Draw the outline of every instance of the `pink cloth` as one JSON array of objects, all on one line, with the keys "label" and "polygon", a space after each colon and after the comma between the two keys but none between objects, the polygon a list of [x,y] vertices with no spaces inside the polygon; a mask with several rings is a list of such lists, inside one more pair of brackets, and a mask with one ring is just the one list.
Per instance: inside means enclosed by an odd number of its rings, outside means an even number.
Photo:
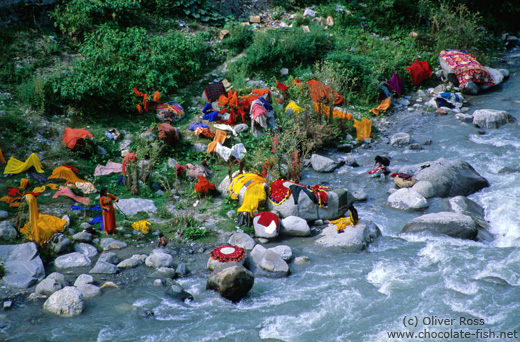
[{"label": "pink cloth", "polygon": [[267,117],[267,112],[265,108],[262,105],[254,103],[252,110],[252,119],[255,120],[261,115]]},{"label": "pink cloth", "polygon": [[107,175],[113,173],[118,173],[122,172],[122,165],[121,163],[117,163],[110,161],[108,161],[106,165],[107,166],[98,165],[95,170],[94,175],[96,176]]},{"label": "pink cloth", "polygon": [[71,198],[77,202],[81,203],[85,205],[90,205],[90,199],[88,198],[79,196],[74,193],[69,187],[65,186],[60,186],[57,192],[53,195],[53,199],[57,199],[60,196],[65,196]]}]

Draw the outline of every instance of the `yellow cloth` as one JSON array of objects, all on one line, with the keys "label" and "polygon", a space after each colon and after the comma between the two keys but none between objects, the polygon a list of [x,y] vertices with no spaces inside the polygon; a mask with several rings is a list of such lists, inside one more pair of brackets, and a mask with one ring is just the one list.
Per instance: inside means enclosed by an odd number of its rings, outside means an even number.
[{"label": "yellow cloth", "polygon": [[245,193],[241,208],[237,208],[237,212],[249,212],[252,217],[255,210],[256,211],[259,205],[259,202],[266,200],[266,192],[263,183],[258,183],[248,187]]},{"label": "yellow cloth", "polygon": [[45,191],[46,190],[46,186],[41,186],[39,187],[35,187],[32,191],[32,192],[37,193],[41,193]]},{"label": "yellow cloth", "polygon": [[387,97],[386,99],[382,101],[378,107],[376,108],[371,109],[370,112],[376,115],[378,115],[380,110],[387,110],[391,105],[391,97]]},{"label": "yellow cloth", "polygon": [[363,118],[362,121],[354,120],[354,125],[352,125],[356,128],[357,140],[359,140],[370,139],[371,129],[371,120],[366,119],[368,118]]},{"label": "yellow cloth", "polygon": [[133,223],[132,226],[134,229],[135,230],[140,231],[144,234],[147,234],[149,230],[149,226],[151,226],[151,223],[145,220],[141,220]]},{"label": "yellow cloth", "polygon": [[244,173],[235,177],[230,184],[229,189],[231,199],[238,199],[238,195],[240,191],[246,184],[246,183],[251,182],[247,185],[247,189],[257,184],[262,183],[267,183],[265,179],[255,174],[251,173]]},{"label": "yellow cloth", "polygon": [[65,179],[68,183],[72,183],[74,184],[77,182],[85,183],[85,181],[78,178],[74,172],[70,168],[63,166],[61,166],[54,169],[51,176],[50,175],[49,179]]},{"label": "yellow cloth", "polygon": [[30,168],[30,167],[34,167],[39,174],[44,172],[39,158],[36,154],[32,153],[25,162],[21,162],[21,161],[12,157],[9,160],[4,170],[4,174],[18,174]]},{"label": "yellow cloth", "polygon": [[59,184],[53,183],[49,183],[45,185],[46,188],[50,188],[52,190],[58,190],[59,188]]},{"label": "yellow cloth", "polygon": [[304,111],[304,108],[300,107],[293,101],[290,101],[285,110],[285,112],[286,114],[289,109],[292,109],[294,115],[297,115]]},{"label": "yellow cloth", "polygon": [[29,179],[25,178],[22,178],[20,182],[20,184],[19,188],[23,190],[27,189],[27,188],[30,184],[30,183]]},{"label": "yellow cloth", "polygon": [[37,199],[32,195],[28,194],[23,197],[27,200],[29,207],[29,222],[19,231],[24,234],[32,241],[40,245],[50,240],[53,235],[57,232],[64,230],[66,221],[57,217],[43,214],[39,215],[37,207]]},{"label": "yellow cloth", "polygon": [[[316,112],[324,115],[328,117],[329,117],[330,110],[329,107],[324,104],[316,102],[315,103],[314,108]],[[352,115],[353,114],[344,112],[338,109],[333,109],[333,118],[336,119],[343,119],[350,120],[352,119]]]},{"label": "yellow cloth", "polygon": [[343,217],[336,220],[334,220],[330,221],[330,223],[336,226],[337,231],[343,230],[348,226],[353,226],[357,224],[357,222],[354,222],[353,218],[352,217],[352,213],[350,213],[350,217],[348,218]]}]

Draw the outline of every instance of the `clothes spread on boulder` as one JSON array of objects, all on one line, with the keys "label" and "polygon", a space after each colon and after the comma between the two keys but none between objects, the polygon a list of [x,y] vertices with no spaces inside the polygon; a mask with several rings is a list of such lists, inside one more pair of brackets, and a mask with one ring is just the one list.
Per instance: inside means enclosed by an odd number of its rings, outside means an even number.
[{"label": "clothes spread on boulder", "polygon": [[411,66],[406,68],[406,69],[409,73],[413,84],[416,86],[426,79],[430,78],[432,76],[433,72],[427,61],[414,61],[411,65]]},{"label": "clothes spread on boulder", "polygon": [[343,231],[347,226],[355,226],[355,224],[351,216],[347,218],[343,217],[336,220],[331,220],[330,223],[336,226],[336,230],[339,232]]},{"label": "clothes spread on boulder", "polygon": [[162,118],[166,121],[170,121],[171,123],[175,123],[179,121],[185,117],[185,113],[181,105],[175,102],[171,101],[166,103],[157,105],[157,116]]},{"label": "clothes spread on boulder", "polygon": [[67,128],[69,127],[65,128],[64,136],[62,139],[67,147],[67,148],[72,149],[74,149],[79,141],[83,140],[87,137],[93,138],[93,135],[88,131],[82,128],[81,129],[71,128]]},{"label": "clothes spread on boulder", "polygon": [[4,170],[4,174],[18,174],[27,170],[32,167],[39,173],[43,173],[42,165],[40,160],[38,156],[34,153],[32,153],[25,162],[23,162],[13,157],[10,158]]},{"label": "clothes spread on boulder", "polygon": [[274,205],[279,205],[292,195],[293,197],[294,204],[297,205],[299,200],[300,192],[304,192],[314,204],[318,204],[320,208],[326,208],[328,204],[328,194],[324,191],[330,188],[317,185],[311,186],[283,180],[279,179],[271,184],[269,194],[269,199]]},{"label": "clothes spread on boulder", "polygon": [[464,88],[467,82],[471,81],[475,83],[483,84],[492,86],[495,85],[494,81],[487,70],[471,55],[466,52],[458,50],[444,50],[440,52],[440,56],[454,72],[459,82],[460,87]]}]

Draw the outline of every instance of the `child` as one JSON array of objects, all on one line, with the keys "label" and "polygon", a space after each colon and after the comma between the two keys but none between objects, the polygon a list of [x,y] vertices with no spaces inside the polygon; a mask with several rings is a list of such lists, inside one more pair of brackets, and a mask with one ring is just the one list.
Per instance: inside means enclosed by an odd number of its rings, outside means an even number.
[{"label": "child", "polygon": [[166,239],[162,233],[159,233],[159,238],[157,246],[157,248],[165,248],[167,244],[167,240]]}]

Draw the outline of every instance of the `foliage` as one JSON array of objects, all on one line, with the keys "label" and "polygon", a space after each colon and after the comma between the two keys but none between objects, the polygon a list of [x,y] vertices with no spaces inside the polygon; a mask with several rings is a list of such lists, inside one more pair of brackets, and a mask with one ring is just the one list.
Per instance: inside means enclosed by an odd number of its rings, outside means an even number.
[{"label": "foliage", "polygon": [[2,279],[6,274],[6,272],[5,267],[3,263],[0,263],[0,279]]},{"label": "foliage", "polygon": [[209,232],[206,228],[202,227],[189,227],[184,230],[183,237],[184,237],[191,241],[197,240],[208,236]]},{"label": "foliage", "polygon": [[208,22],[222,20],[223,18],[213,7],[212,2],[208,0],[178,0],[174,1],[170,0],[151,0],[150,2],[155,2],[156,13],[163,14],[187,16],[204,22]]},{"label": "foliage", "polygon": [[237,53],[241,52],[243,50],[248,47],[253,43],[254,37],[254,32],[250,26],[243,26],[237,23],[233,23],[225,26],[225,27],[229,32],[229,37],[225,37],[222,44],[224,48],[230,49]]}]

